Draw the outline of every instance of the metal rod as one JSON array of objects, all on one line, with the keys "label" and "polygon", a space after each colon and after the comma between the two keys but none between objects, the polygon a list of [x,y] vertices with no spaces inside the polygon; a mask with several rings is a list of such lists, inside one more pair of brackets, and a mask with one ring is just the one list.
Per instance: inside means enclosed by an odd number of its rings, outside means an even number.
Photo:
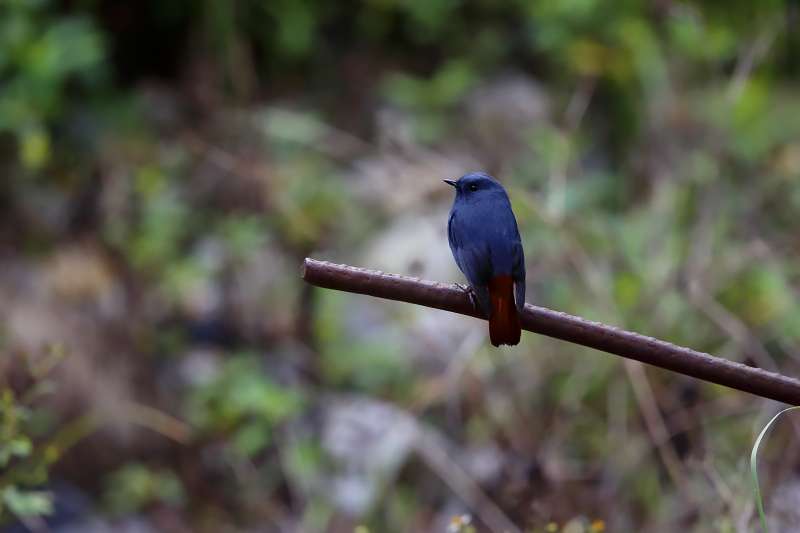
[{"label": "metal rod", "polygon": [[[527,304],[520,317],[522,329],[645,363],[689,376],[792,405],[800,405],[800,380],[723,359],[638,334],[566,314]],[[415,304],[462,314],[486,320],[485,315],[471,304],[468,294],[457,286],[344,265],[340,265],[306,258],[301,268],[302,279],[315,286]]]}]

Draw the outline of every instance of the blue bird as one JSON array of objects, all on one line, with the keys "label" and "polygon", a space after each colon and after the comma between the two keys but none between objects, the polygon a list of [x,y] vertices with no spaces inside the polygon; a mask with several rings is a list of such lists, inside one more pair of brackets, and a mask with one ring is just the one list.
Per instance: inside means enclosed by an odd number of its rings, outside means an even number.
[{"label": "blue bird", "polygon": [[456,196],[448,220],[448,237],[451,250],[458,266],[465,276],[481,308],[489,319],[490,340],[495,347],[501,344],[514,345],[519,343],[521,332],[519,313],[524,307],[526,274],[523,249],[517,225],[507,193],[499,182],[485,173],[469,173],[456,180],[443,180],[456,188]]}]

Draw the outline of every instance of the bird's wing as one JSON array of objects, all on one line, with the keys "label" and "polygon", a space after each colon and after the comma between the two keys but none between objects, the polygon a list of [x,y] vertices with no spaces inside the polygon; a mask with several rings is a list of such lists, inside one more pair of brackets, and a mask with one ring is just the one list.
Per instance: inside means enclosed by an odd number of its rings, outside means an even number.
[{"label": "bird's wing", "polygon": [[456,236],[454,225],[454,223],[456,216],[452,210],[448,218],[448,223],[447,227],[448,233],[448,239],[451,251],[459,269],[463,272],[465,272],[461,262],[460,256],[458,252],[459,244],[460,244]]},{"label": "bird's wing", "polygon": [[492,273],[492,266],[490,253],[488,248],[480,248],[472,246],[462,246],[458,248],[458,254],[460,257],[460,266],[473,290],[482,309],[487,316],[491,316],[491,302],[489,294],[488,286]]},{"label": "bird's wing", "polygon": [[465,228],[460,224],[456,213],[451,212],[448,221],[448,240],[456,263],[467,279],[470,286],[473,290],[482,309],[487,316],[491,316],[491,301],[489,296],[488,285],[492,272],[491,254],[488,247],[475,246],[465,234]]},{"label": "bird's wing", "polygon": [[515,299],[518,310],[521,311],[524,307],[525,302],[526,282],[525,283],[526,275],[524,253],[521,241],[518,240],[513,243],[511,248],[512,256],[512,277],[515,282]]}]

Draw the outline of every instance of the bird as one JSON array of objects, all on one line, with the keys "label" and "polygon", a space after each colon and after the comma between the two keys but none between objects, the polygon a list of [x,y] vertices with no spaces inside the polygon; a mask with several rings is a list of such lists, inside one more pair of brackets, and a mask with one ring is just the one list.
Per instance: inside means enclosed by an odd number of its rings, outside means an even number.
[{"label": "bird", "polygon": [[521,335],[519,312],[523,309],[525,300],[525,278],[526,274],[523,248],[518,228],[507,192],[497,180],[485,173],[475,172],[463,175],[457,181],[446,179],[442,181],[456,188],[456,196],[447,223],[449,245],[456,263],[465,276],[469,287],[458,285],[469,292],[474,305],[473,295],[489,321],[489,334],[491,343],[496,347],[502,345],[518,345]]}]

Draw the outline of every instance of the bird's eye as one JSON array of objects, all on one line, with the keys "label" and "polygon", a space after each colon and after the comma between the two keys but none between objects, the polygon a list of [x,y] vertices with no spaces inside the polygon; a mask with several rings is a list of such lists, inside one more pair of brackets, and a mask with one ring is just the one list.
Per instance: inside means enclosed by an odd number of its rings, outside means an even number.
[{"label": "bird's eye", "polygon": [[478,186],[477,184],[473,184],[469,186],[469,189],[472,191],[477,191],[479,187]]}]

